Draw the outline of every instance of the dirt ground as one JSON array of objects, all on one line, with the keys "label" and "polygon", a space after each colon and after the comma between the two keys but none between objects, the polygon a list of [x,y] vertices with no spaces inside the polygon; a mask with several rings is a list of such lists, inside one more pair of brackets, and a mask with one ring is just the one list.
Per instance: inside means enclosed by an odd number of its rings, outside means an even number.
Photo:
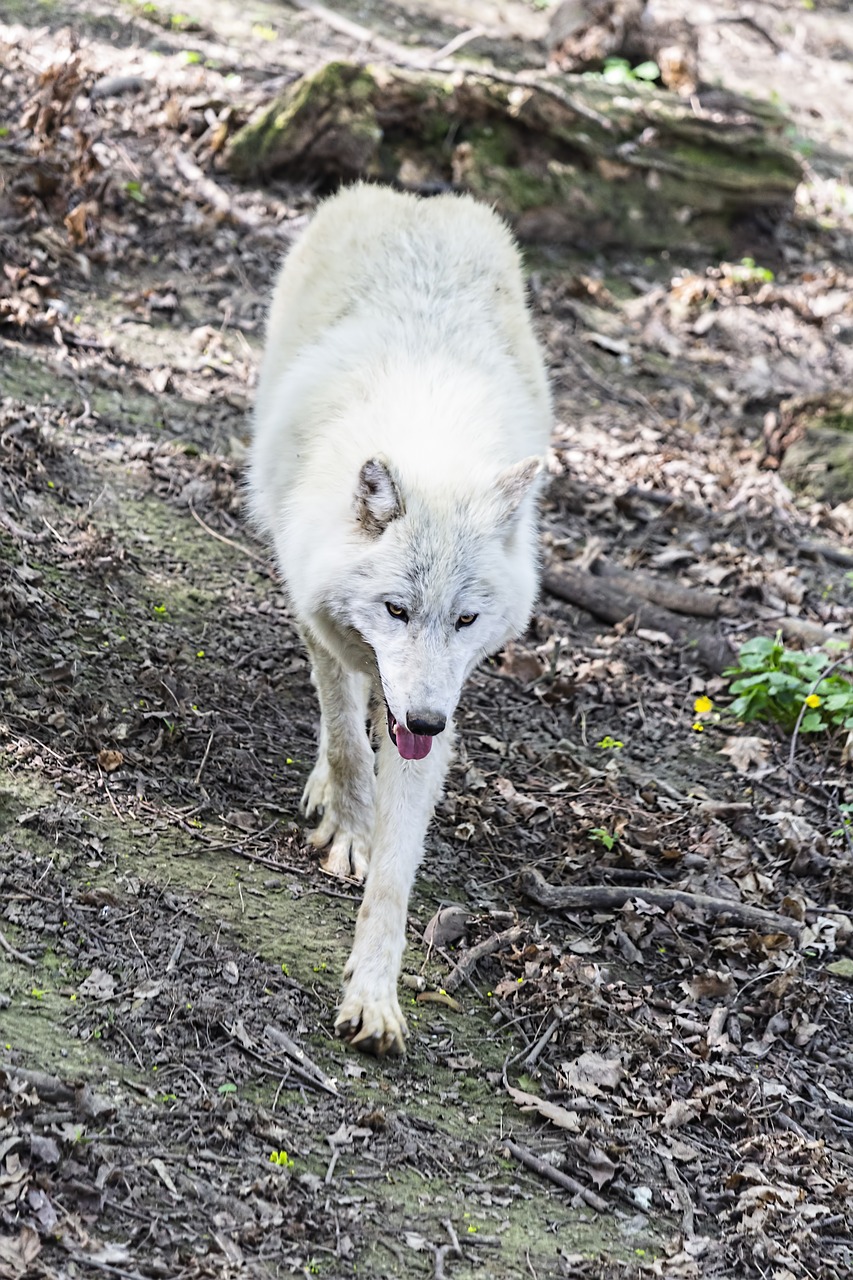
[{"label": "dirt ground", "polygon": [[[753,634],[846,640],[853,624],[853,506],[791,491],[763,457],[790,397],[848,395],[853,384],[853,17],[838,3],[701,6],[703,70],[737,88],[781,99],[806,168],[796,210],[775,233],[744,227],[731,265],[712,257],[529,250],[532,303],[553,376],[558,422],[544,525],[548,569],[596,559],[729,602],[713,622],[688,615],[680,639],[637,621],[612,627],[545,593],[527,636],[478,673],[462,697],[459,750],[413,899],[404,974],[412,1038],[405,1060],[374,1062],[335,1041],[331,1025],[360,893],[325,876],[303,838],[297,803],[314,754],[317,714],[305,660],[268,555],[243,523],[240,478],[265,302],[276,262],[310,217],[318,193],[285,184],[239,189],[224,176],[216,152],[228,129],[299,71],[364,49],[304,9],[218,0],[193,17],[158,4],[0,2],[0,897],[0,1277],[222,1279],[241,1276],[636,1277],[839,1280],[853,1271],[853,1015],[851,979],[853,848],[840,806],[851,799],[845,747],[726,717],[727,682],[699,635],[727,654]],[[396,39],[436,48],[476,21],[485,31],[464,52],[535,63],[546,16],[535,6],[435,2],[431,8],[362,5],[349,16]],[[623,906],[542,907],[527,867],[555,886],[636,887]],[[733,913],[654,902],[661,889],[729,900]],[[451,977],[478,942],[494,949]],[[733,910],[745,905],[771,913],[750,925]]]}]

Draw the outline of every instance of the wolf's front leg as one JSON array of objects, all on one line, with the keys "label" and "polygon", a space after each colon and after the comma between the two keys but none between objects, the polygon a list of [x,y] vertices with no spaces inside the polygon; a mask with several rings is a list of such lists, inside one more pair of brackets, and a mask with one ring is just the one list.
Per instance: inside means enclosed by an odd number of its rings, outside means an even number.
[{"label": "wolf's front leg", "polygon": [[391,739],[384,738],[380,746],[375,826],[365,895],[357,918],[354,945],[344,973],[344,995],[336,1020],[337,1033],[362,1049],[382,1055],[389,1051],[403,1053],[407,1026],[398,1001],[397,985],[405,942],[409,895],[422,857],[425,834],[446,775],[452,751],[452,725],[434,740],[429,755],[420,760],[403,760]]},{"label": "wolf's front leg", "polygon": [[308,642],[321,709],[321,725],[318,758],[303,792],[302,807],[307,817],[322,810],[321,821],[307,838],[317,848],[328,848],[322,863],[324,869],[336,875],[364,879],[367,871],[374,818],[374,757],[367,734],[368,682],[364,676],[347,672],[322,646]]}]

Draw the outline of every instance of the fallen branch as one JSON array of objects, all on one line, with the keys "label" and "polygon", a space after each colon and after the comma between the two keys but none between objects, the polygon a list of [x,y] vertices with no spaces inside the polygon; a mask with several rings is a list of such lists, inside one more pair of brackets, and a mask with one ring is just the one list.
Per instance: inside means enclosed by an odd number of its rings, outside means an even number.
[{"label": "fallen branch", "polygon": [[588,572],[579,571],[567,564],[547,571],[543,580],[544,589],[551,594],[582,609],[603,621],[614,625],[633,618],[636,627],[664,633],[674,640],[694,645],[697,655],[712,672],[719,673],[732,661],[733,653],[727,640],[709,628],[689,623],[668,609],[657,606]]},{"label": "fallen branch", "polygon": [[612,885],[565,887],[553,886],[533,867],[522,869],[519,879],[520,891],[539,905],[551,909],[574,911],[618,910],[635,897],[667,911],[678,905],[705,912],[714,917],[727,917],[737,924],[763,934],[784,933],[794,938],[799,936],[803,925],[789,917],[746,904],[704,894],[644,886],[620,886]]},{"label": "fallen branch", "polygon": [[494,935],[466,951],[460,958],[456,965],[444,981],[443,987],[446,992],[453,992],[465,981],[481,959],[517,941],[523,933],[523,927],[516,925]]},{"label": "fallen branch", "polygon": [[831,630],[804,619],[785,615],[780,617],[762,617],[761,621],[767,631],[780,630],[786,638],[798,640],[805,644],[821,646],[832,640],[836,644],[840,641],[849,643],[849,638],[840,632]]},{"label": "fallen branch", "polygon": [[501,1145],[517,1160],[529,1169],[575,1195],[579,1196],[588,1204],[599,1212],[604,1212],[609,1208],[608,1203],[594,1192],[570,1176],[557,1169],[546,1161],[535,1155],[526,1148],[506,1138]]},{"label": "fallen branch", "polygon": [[797,550],[801,554],[823,559],[846,568],[853,568],[853,554],[833,545],[815,541],[807,540],[797,544]]},{"label": "fallen branch", "polygon": [[738,603],[724,596],[694,588],[684,587],[669,579],[653,577],[638,570],[626,570],[603,557],[599,556],[591,566],[593,574],[603,578],[642,599],[661,606],[676,613],[696,617],[712,618],[737,615],[743,608]]}]

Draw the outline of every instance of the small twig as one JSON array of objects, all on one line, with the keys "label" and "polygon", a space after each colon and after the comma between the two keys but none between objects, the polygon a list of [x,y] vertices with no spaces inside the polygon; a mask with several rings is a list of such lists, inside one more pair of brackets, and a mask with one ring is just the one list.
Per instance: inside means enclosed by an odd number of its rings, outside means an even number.
[{"label": "small twig", "polygon": [[208,759],[215,733],[211,731],[202,760],[194,780],[194,785],[199,786],[202,774]]},{"label": "small twig", "polygon": [[445,991],[452,992],[467,978],[469,973],[481,959],[517,941],[523,932],[523,927],[517,925],[494,935],[466,951],[460,958],[454,968],[442,983]]},{"label": "small twig", "polygon": [[337,1096],[338,1090],[333,1081],[308,1057],[303,1049],[298,1045],[285,1033],[278,1028],[268,1024],[264,1030],[264,1036],[267,1042],[277,1049],[281,1050],[296,1064],[304,1078],[308,1077],[312,1083],[321,1087],[326,1091]]},{"label": "small twig", "polygon": [[18,950],[10,944],[2,932],[0,932],[0,946],[11,957],[28,966],[33,967],[37,967],[37,962],[29,956]]},{"label": "small twig", "polygon": [[579,1196],[588,1204],[599,1212],[606,1212],[609,1204],[594,1192],[576,1180],[535,1155],[527,1149],[509,1139],[504,1139],[502,1144],[516,1160],[529,1169],[575,1195]]},{"label": "small twig", "polygon": [[443,1225],[449,1236],[451,1243],[447,1245],[438,1246],[435,1251],[435,1280],[446,1280],[446,1274],[444,1268],[444,1263],[447,1256],[451,1254],[461,1258],[462,1252],[457,1235],[450,1219],[444,1220]]},{"label": "small twig", "polygon": [[251,559],[268,567],[269,563],[269,558],[256,552],[240,543],[225,536],[212,529],[198,514],[190,502],[189,509],[193,517],[206,533],[216,540],[237,550]]},{"label": "small twig", "polygon": [[45,541],[47,535],[43,533],[34,533],[23,528],[11,517],[0,499],[0,522],[15,539],[30,543],[39,543]]},{"label": "small twig", "polygon": [[169,973],[175,969],[180,959],[186,940],[186,932],[181,932],[174,947],[166,967],[165,972]]},{"label": "small twig", "polygon": [[727,15],[716,17],[711,20],[714,24],[736,24],[745,25],[766,41],[776,54],[784,52],[784,48],[769,31],[764,28],[754,17],[743,15]]},{"label": "small twig", "polygon": [[100,776],[103,787],[111,807],[115,815],[120,822],[124,823],[125,819],[118,809],[100,764],[98,761],[98,772]]},{"label": "small twig", "polygon": [[429,55],[425,64],[427,69],[450,57],[467,44],[476,39],[486,34],[485,29],[478,25],[459,33],[433,54]]},{"label": "small twig", "polygon": [[687,1188],[678,1173],[674,1161],[664,1156],[662,1162],[669,1182],[677,1198],[682,1211],[682,1230],[686,1238],[690,1239],[695,1235],[694,1218],[694,1207]]},{"label": "small twig", "polygon": [[293,7],[307,13],[326,24],[329,28],[368,47],[373,47],[386,56],[404,65],[420,65],[412,61],[412,50],[392,41],[313,0],[289,0]]},{"label": "small twig", "polygon": [[340,1149],[336,1147],[333,1151],[324,1179],[325,1185],[330,1185],[333,1177],[335,1168],[340,1158]]},{"label": "small twig", "polygon": [[540,1055],[551,1039],[561,1023],[560,1017],[554,1016],[544,1032],[534,1044],[532,1048],[524,1059],[524,1066],[529,1070],[534,1066]]},{"label": "small twig", "polygon": [[533,867],[522,869],[518,885],[524,894],[540,905],[551,909],[580,911],[599,910],[618,910],[635,897],[668,911],[678,904],[693,910],[705,911],[713,917],[727,917],[740,925],[763,933],[782,932],[794,938],[800,937],[802,924],[789,917],[746,904],[703,894],[645,886],[617,886],[613,885],[566,887],[553,886]]}]

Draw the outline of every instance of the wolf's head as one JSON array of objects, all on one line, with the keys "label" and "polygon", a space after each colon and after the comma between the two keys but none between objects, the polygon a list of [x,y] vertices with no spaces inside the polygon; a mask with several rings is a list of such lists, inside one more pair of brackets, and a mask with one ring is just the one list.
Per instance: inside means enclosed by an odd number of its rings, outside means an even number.
[{"label": "wolf's head", "polygon": [[389,730],[402,757],[419,760],[429,752],[434,735],[441,732],[455,711],[465,679],[477,663],[525,628],[536,592],[534,492],[543,461],[534,456],[517,463],[474,489],[466,477],[453,477],[453,482],[421,488],[406,485],[388,462],[374,457],[361,468],[354,497],[354,516],[357,527],[358,561],[349,564],[327,607],[337,626],[350,635],[356,634],[375,658],[376,673],[387,708]]}]

